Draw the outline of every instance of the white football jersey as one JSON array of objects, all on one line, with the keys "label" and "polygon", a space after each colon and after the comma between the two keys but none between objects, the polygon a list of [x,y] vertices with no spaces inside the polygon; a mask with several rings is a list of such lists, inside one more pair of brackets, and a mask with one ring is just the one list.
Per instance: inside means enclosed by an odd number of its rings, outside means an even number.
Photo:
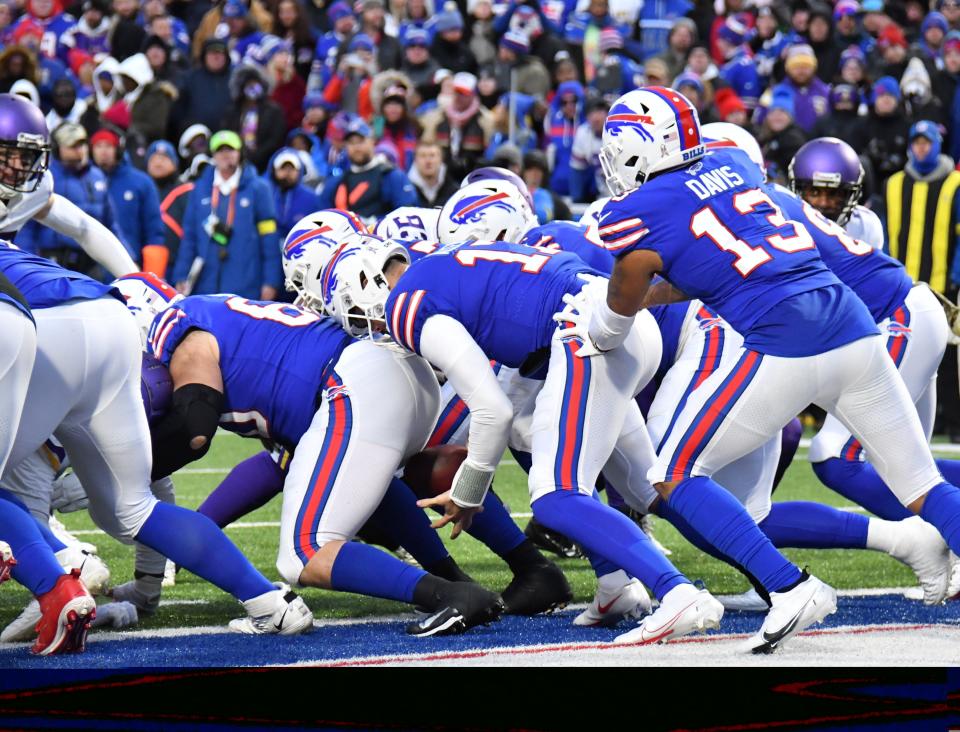
[{"label": "white football jersey", "polygon": [[885,242],[885,235],[883,226],[877,214],[864,206],[857,205],[851,214],[850,218],[844,227],[848,234],[855,238],[868,243],[876,249],[882,250]]},{"label": "white football jersey", "polygon": [[48,169],[43,175],[39,185],[35,191],[28,193],[19,193],[7,201],[5,207],[0,203],[0,236],[12,235],[18,231],[30,220],[46,206],[53,191],[53,175]]}]

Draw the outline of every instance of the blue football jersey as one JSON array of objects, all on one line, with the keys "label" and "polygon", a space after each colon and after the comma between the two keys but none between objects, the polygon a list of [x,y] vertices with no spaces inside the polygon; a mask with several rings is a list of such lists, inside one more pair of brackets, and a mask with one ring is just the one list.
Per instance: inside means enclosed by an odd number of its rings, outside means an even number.
[{"label": "blue football jersey", "polygon": [[123,298],[115,288],[98,282],[82,274],[68,270],[48,260],[25,252],[10,243],[2,242],[0,246],[0,269],[23,296],[31,309],[40,309],[58,306],[72,300],[88,300],[97,299],[105,295],[111,295],[123,302]]},{"label": "blue football jersey", "polygon": [[414,262],[440,249],[442,245],[435,241],[427,240],[391,239],[396,243],[400,244],[406,249],[411,261]]},{"label": "blue football jersey", "polygon": [[293,450],[309,426],[317,408],[317,394],[325,385],[325,378],[343,350],[352,340],[333,319],[325,319],[283,303],[253,301],[231,295],[190,296],[158,315],[151,326],[149,340],[152,353],[167,367],[178,344],[192,329],[211,333],[218,342],[225,401],[220,423],[223,428],[241,435],[265,437]]},{"label": "blue football jersey", "polygon": [[891,316],[896,309],[900,307],[913,285],[912,280],[901,263],[865,242],[859,241],[848,235],[840,225],[827,219],[815,209],[802,201],[790,191],[780,186],[768,185],[766,190],[787,218],[802,221],[814,238],[821,257],[834,274],[856,294],[867,306],[876,322],[880,322]]},{"label": "blue football jersey", "polygon": [[387,300],[386,319],[389,334],[401,345],[419,354],[422,326],[431,315],[448,315],[462,324],[489,358],[518,369],[530,354],[548,347],[557,324],[551,317],[563,308],[562,295],[577,292],[585,285],[578,277],[579,273],[599,274],[575,255],[564,252],[551,252],[505,242],[474,242],[469,244],[449,245],[412,264],[400,278]]},{"label": "blue football jersey", "polygon": [[569,221],[556,221],[530,229],[519,242],[525,245],[549,250],[570,252],[577,255],[588,265],[607,276],[612,272],[614,261],[613,255],[604,247],[590,240],[587,236],[588,227]]},{"label": "blue football jersey", "polygon": [[820,353],[878,332],[868,310],[822,261],[811,235],[802,223],[785,219],[764,190],[766,184],[758,167],[738,149],[720,148],[689,166],[657,175],[642,186],[607,203],[598,217],[600,239],[617,257],[640,248],[655,251],[663,262],[662,274],[671,284],[711,308],[743,335],[747,348],[779,356],[805,356]]}]

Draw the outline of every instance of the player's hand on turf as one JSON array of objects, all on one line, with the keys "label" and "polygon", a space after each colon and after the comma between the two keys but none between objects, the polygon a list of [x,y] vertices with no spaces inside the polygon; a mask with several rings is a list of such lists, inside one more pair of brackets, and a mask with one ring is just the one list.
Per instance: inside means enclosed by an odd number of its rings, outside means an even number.
[{"label": "player's hand on turf", "polygon": [[576,353],[578,357],[584,358],[605,353],[597,347],[589,332],[590,318],[585,309],[586,299],[581,295],[573,295],[568,293],[561,298],[567,306],[564,310],[553,315],[553,319],[562,325],[557,335],[562,339],[569,338],[577,338],[583,343]]},{"label": "player's hand on turf", "polygon": [[431,528],[439,529],[452,522],[454,524],[450,539],[455,539],[464,531],[469,529],[475,514],[483,510],[483,506],[471,507],[461,507],[452,500],[452,489],[437,496],[417,501],[417,505],[422,508],[439,507],[443,509],[444,515],[431,524]]}]

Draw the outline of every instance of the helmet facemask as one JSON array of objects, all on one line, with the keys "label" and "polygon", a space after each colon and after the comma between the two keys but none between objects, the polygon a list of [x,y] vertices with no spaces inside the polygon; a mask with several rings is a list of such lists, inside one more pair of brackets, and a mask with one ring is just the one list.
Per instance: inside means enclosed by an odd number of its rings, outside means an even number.
[{"label": "helmet facemask", "polygon": [[0,141],[0,191],[11,196],[18,193],[29,193],[35,191],[40,184],[43,174],[47,170],[49,163],[50,146],[41,136],[21,133],[16,142],[5,140]]}]

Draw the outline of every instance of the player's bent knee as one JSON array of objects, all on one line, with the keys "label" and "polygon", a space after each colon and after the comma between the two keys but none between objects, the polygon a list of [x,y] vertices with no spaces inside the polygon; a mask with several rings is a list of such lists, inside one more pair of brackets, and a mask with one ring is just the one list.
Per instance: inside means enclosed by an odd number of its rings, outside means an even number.
[{"label": "player's bent knee", "polygon": [[330,589],[333,565],[340,550],[346,542],[342,540],[335,540],[324,543],[303,569],[299,576],[298,581],[300,585]]},{"label": "player's bent knee", "polygon": [[662,499],[668,500],[673,491],[679,483],[679,481],[674,481],[668,482],[663,482],[655,483],[654,487]]}]

